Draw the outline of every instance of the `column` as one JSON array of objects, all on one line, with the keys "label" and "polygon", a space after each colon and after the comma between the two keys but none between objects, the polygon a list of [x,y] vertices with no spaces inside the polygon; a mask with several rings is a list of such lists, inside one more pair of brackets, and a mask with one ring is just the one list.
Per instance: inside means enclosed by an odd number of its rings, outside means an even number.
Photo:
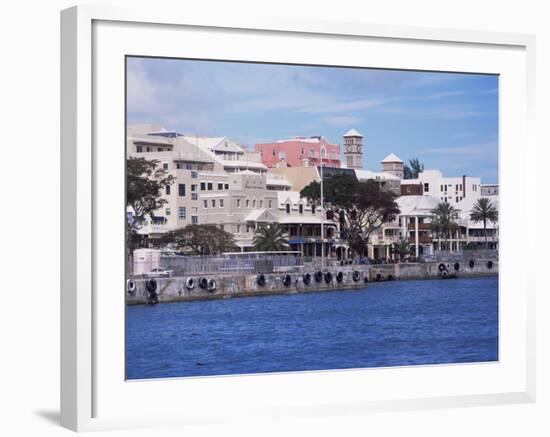
[{"label": "column", "polygon": [[418,216],[415,216],[415,251],[416,255],[415,255],[418,259],[419,253],[419,229]]}]

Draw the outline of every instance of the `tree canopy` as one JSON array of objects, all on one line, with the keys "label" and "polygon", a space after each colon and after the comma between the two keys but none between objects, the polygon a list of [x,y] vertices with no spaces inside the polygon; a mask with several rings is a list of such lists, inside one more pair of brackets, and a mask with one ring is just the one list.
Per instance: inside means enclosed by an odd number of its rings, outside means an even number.
[{"label": "tree canopy", "polygon": [[498,210],[491,200],[487,198],[481,198],[476,201],[470,213],[470,219],[477,223],[482,222],[484,227],[485,245],[488,249],[487,230],[487,222],[496,223],[498,220]]},{"label": "tree canopy", "polygon": [[[447,202],[439,202],[435,208],[431,210],[432,217],[431,222],[431,228],[439,237],[443,236],[446,242],[453,231],[457,229],[456,219],[457,221],[459,216],[459,211]],[[441,250],[441,243],[440,248]]]},{"label": "tree canopy", "polygon": [[231,252],[239,249],[235,242],[233,235],[217,226],[212,224],[191,224],[182,228],[165,233],[160,239],[159,243],[166,246],[169,245],[176,250],[183,251],[191,250],[198,255],[213,255],[225,252]]},{"label": "tree canopy", "polygon": [[404,179],[416,179],[420,173],[424,171],[424,164],[420,162],[417,158],[414,158],[409,160],[409,164],[405,164],[404,167]]},{"label": "tree canopy", "polygon": [[166,186],[173,184],[175,178],[167,173],[163,168],[158,167],[159,160],[147,160],[142,157],[128,157],[126,168],[127,173],[126,196],[127,205],[133,208],[135,217],[139,220],[163,206],[167,202],[161,195]]},{"label": "tree canopy", "polygon": [[[400,212],[397,203],[395,202],[396,196],[393,192],[384,189],[374,180],[360,181],[348,174],[336,174],[325,180],[323,185],[325,208],[329,208],[334,213],[335,217],[339,222],[341,235],[348,243],[354,254],[362,254],[367,247],[371,234],[382,226],[383,222],[395,217]],[[316,204],[320,204],[320,183],[314,180],[300,192],[301,196]]]},{"label": "tree canopy", "polygon": [[274,223],[263,226],[256,230],[253,242],[255,251],[281,251],[288,250],[289,244],[287,237],[282,226],[278,223]]}]

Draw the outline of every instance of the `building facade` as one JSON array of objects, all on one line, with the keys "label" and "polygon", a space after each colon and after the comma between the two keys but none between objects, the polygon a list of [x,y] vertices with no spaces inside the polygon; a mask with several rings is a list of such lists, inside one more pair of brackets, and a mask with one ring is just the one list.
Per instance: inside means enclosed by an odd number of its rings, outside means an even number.
[{"label": "building facade", "polygon": [[277,141],[270,143],[255,144],[255,151],[260,154],[261,161],[267,168],[274,168],[283,166],[298,167],[313,167],[321,165],[322,162],[324,166],[341,167],[340,154],[340,145],[336,144],[330,144],[324,136],[315,136],[313,137],[297,137],[290,139],[277,140]]}]

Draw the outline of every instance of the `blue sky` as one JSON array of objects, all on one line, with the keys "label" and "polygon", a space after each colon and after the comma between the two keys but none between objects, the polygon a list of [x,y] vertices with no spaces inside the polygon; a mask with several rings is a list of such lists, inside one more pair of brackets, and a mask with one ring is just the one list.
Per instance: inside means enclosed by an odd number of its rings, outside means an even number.
[{"label": "blue sky", "polygon": [[227,136],[251,147],[256,143],[297,136],[324,135],[330,142],[342,144],[342,134],[352,127],[364,135],[364,168],[380,170],[380,160],[392,151],[405,161],[414,158],[420,159],[427,169],[438,169],[448,176],[468,175],[481,177],[483,183],[498,183],[498,76],[487,75],[285,65],[142,58],[128,58],[127,71],[128,123],[145,122],[161,123],[168,129],[191,135]]}]

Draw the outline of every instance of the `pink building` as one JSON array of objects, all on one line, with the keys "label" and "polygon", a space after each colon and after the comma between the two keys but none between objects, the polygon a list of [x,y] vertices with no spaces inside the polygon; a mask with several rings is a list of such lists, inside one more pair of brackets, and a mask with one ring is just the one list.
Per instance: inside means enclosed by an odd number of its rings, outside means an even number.
[{"label": "pink building", "polygon": [[330,167],[341,167],[340,154],[340,145],[328,143],[324,136],[317,137],[296,137],[291,139],[279,140],[272,143],[256,144],[255,151],[261,153],[261,159],[263,164],[270,168],[272,168],[286,164],[291,167],[309,167],[318,166],[322,159],[325,166]]}]

